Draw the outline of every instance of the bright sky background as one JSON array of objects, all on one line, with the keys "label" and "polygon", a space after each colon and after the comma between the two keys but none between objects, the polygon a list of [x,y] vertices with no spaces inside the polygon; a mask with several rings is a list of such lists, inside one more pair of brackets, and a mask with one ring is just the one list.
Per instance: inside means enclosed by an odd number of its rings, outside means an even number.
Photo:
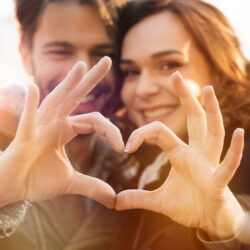
[{"label": "bright sky background", "polygon": [[[0,17],[0,85],[10,83],[26,84],[29,80],[24,71],[22,65],[20,57],[18,51],[18,44],[19,38],[14,17],[14,5],[12,0],[1,0]],[[250,28],[249,30],[250,17],[249,13],[250,7],[250,0],[207,0],[207,2],[211,3],[217,7],[228,17],[240,38],[241,44],[246,57],[250,59]]]}]

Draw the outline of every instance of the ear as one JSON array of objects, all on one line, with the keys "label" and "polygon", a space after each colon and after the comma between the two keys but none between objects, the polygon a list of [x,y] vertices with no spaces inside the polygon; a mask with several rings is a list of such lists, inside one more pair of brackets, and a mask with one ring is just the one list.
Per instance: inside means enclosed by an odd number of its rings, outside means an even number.
[{"label": "ear", "polygon": [[28,47],[28,46],[21,43],[19,45],[19,52],[20,52],[23,64],[24,67],[27,73],[32,76],[33,74],[32,60],[31,59],[32,49]]}]

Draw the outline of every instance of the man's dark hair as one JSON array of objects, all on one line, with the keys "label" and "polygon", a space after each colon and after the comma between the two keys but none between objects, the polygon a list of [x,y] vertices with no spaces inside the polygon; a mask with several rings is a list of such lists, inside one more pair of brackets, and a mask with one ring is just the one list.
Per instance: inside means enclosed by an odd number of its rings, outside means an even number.
[{"label": "man's dark hair", "polygon": [[97,9],[103,19],[105,24],[106,24],[107,30],[110,36],[112,34],[113,24],[112,26],[113,20],[114,10],[109,2],[104,0],[15,0],[15,10],[16,18],[19,24],[19,28],[21,37],[21,42],[27,46],[31,48],[32,46],[32,38],[36,30],[38,24],[39,18],[46,7],[49,3],[56,2],[74,2],[78,4],[85,4],[90,5]]}]

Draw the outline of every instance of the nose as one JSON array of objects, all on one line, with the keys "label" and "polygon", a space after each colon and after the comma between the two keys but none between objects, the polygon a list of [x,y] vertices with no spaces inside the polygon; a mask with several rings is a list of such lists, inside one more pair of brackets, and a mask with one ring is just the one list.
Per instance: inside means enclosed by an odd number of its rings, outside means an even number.
[{"label": "nose", "polygon": [[146,71],[142,72],[141,73],[137,83],[136,94],[142,98],[147,98],[153,95],[154,95],[158,94],[160,90],[160,86],[156,80],[152,75],[150,72]]}]

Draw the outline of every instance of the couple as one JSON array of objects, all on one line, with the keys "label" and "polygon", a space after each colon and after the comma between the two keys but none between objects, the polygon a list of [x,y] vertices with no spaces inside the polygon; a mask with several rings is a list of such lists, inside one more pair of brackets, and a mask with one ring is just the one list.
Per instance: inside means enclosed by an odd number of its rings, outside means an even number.
[{"label": "couple", "polygon": [[[228,185],[240,163],[243,147],[244,130],[235,127],[244,127],[248,135],[249,127],[248,101],[249,84],[247,68],[248,64],[241,53],[238,42],[228,21],[217,9],[203,2],[190,0],[157,1],[151,0],[130,2],[117,11],[118,18],[115,23],[117,34],[114,66],[117,80],[109,70],[111,63],[109,58],[105,57],[94,67],[89,70],[103,55],[114,54],[111,37],[113,29],[107,12],[104,21],[98,11],[99,5],[93,1],[27,1],[17,1],[17,15],[22,33],[21,52],[27,71],[34,76],[43,101],[38,109],[39,97],[37,86],[29,86],[22,115],[15,138],[1,156],[1,205],[3,212],[14,212],[14,217],[22,220],[28,203],[5,205],[22,200],[34,201],[21,224],[13,235],[0,241],[0,249],[226,249],[248,249],[247,244],[243,245],[246,235],[247,219],[247,197],[233,195]],[[232,191],[248,192],[243,179],[238,184],[232,179]],[[123,139],[118,128],[99,114],[91,111],[101,111],[121,128]],[[107,209],[79,195],[83,195],[122,212]],[[111,147],[119,153],[114,153],[104,141],[92,134],[93,132],[106,137]],[[224,116],[225,128],[214,91],[210,84],[214,87]],[[85,61],[77,63],[65,79],[66,72],[79,60]],[[225,129],[226,131],[225,147],[223,152]],[[119,191],[138,188],[143,190]],[[247,170],[242,177],[248,178]]]}]

